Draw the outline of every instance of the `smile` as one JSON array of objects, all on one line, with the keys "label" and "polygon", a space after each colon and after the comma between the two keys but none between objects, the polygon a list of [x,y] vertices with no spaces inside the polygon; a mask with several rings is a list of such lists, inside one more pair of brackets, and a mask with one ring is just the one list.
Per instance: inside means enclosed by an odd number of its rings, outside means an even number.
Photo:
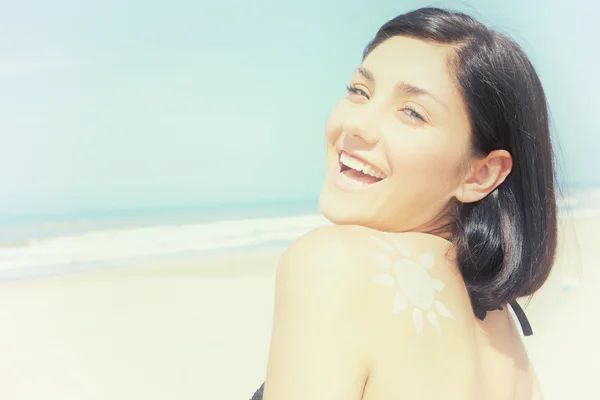
[{"label": "smile", "polygon": [[339,169],[336,174],[335,181],[337,187],[343,190],[350,191],[365,189],[373,185],[382,181],[387,177],[386,174],[365,161],[341,151],[339,155]]}]

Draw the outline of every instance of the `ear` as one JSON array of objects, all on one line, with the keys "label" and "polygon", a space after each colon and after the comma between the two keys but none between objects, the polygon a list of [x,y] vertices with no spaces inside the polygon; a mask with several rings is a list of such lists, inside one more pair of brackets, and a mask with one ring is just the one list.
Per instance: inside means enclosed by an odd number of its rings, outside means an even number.
[{"label": "ear", "polygon": [[474,160],[471,164],[471,168],[462,185],[457,190],[456,197],[460,202],[467,203],[475,202],[484,198],[501,184],[506,178],[512,170],[512,157],[508,151],[504,150],[494,150],[488,154],[485,158]]}]

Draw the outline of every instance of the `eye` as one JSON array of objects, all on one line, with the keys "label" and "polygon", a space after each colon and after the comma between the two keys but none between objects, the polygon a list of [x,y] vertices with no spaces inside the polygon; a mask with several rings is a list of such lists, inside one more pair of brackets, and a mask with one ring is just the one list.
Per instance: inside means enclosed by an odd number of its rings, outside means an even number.
[{"label": "eye", "polygon": [[346,85],[347,92],[350,94],[358,95],[366,98],[369,99],[369,97],[367,93],[361,89],[355,86],[351,85],[347,86]]},{"label": "eye", "polygon": [[416,121],[417,122],[425,122],[425,120],[420,113],[419,113],[414,109],[410,107],[406,107],[401,110],[402,111],[412,119]]}]

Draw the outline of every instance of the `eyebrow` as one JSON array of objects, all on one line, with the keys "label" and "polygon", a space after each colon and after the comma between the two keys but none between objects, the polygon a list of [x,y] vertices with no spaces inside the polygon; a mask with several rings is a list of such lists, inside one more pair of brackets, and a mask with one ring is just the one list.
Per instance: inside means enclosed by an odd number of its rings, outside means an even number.
[{"label": "eyebrow", "polygon": [[[397,91],[411,94],[416,95],[425,96],[429,97],[437,102],[441,105],[447,110],[449,110],[447,105],[433,94],[430,92],[420,87],[415,86],[406,82],[399,82],[396,86]],[[372,83],[375,83],[375,78],[371,71],[361,66],[358,70],[359,74]]]}]

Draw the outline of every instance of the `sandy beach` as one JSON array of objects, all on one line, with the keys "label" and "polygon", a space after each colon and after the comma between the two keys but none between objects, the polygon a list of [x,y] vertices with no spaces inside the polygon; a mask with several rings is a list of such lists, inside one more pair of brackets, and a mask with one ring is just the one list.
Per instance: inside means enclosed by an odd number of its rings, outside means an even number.
[{"label": "sandy beach", "polygon": [[[264,378],[272,317],[274,273],[277,260],[283,248],[214,257],[206,260],[150,265],[136,265],[126,268],[89,272],[53,278],[2,284],[0,289],[0,396],[3,400],[180,399],[248,399]],[[597,251],[600,246],[600,217],[562,222],[559,258],[551,278],[530,303],[521,301],[534,329],[534,335],[524,339],[541,381],[547,399],[600,398],[595,380],[600,374],[600,343],[597,339],[600,329],[600,256]]]}]

